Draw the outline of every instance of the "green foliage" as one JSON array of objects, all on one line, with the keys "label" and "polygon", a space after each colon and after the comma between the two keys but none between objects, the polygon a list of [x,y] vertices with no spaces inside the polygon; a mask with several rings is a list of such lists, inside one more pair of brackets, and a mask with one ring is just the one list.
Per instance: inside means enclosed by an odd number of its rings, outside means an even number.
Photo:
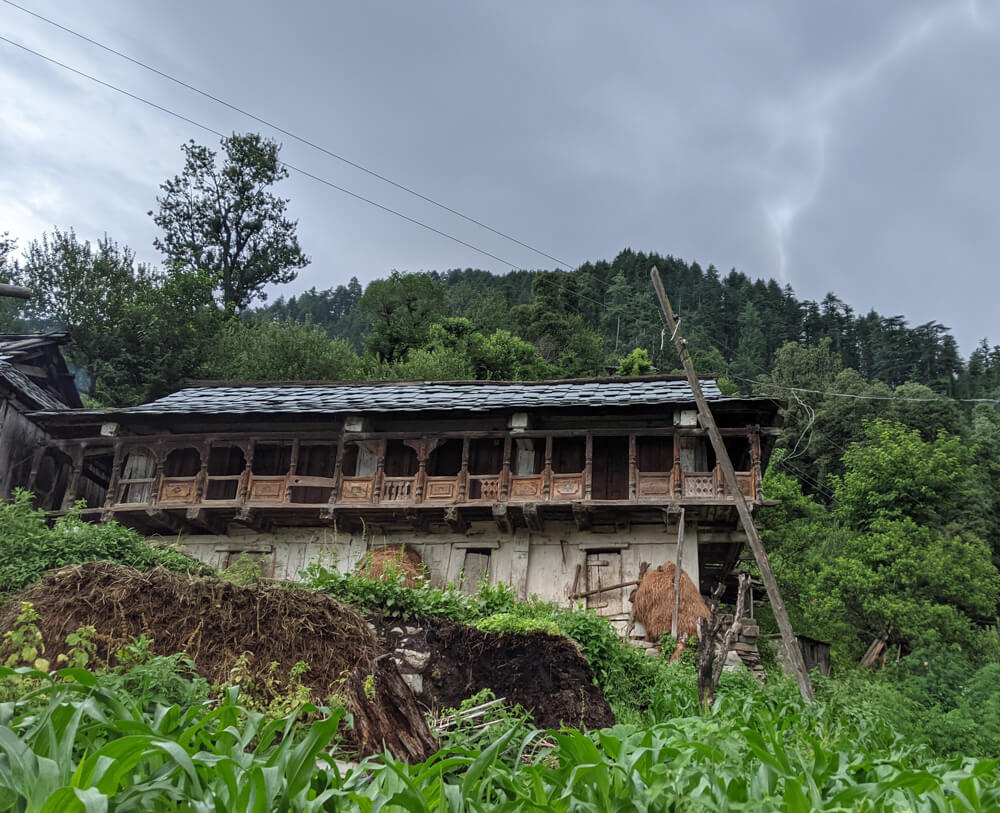
[{"label": "green foliage", "polygon": [[623,376],[640,376],[649,374],[652,370],[652,365],[650,361],[648,351],[642,348],[635,348],[627,355],[619,360],[616,375]]},{"label": "green foliage", "polygon": [[296,223],[285,216],[287,201],[274,195],[269,188],[289,175],[278,157],[280,148],[276,141],[251,133],[222,138],[223,162],[219,167],[214,151],[191,141],[181,147],[186,159],[182,173],[162,183],[163,196],[157,198],[158,211],[149,213],[163,232],[154,242],[170,264],[209,274],[221,307],[242,312],[255,298],[262,298],[265,285],[291,282],[309,261],[300,249],[296,235]]},{"label": "green foliage", "polygon": [[441,710],[441,718],[454,718],[454,723],[445,731],[441,741],[442,750],[450,752],[474,751],[481,752],[487,750],[495,742],[502,740],[508,745],[499,755],[498,759],[513,768],[524,755],[523,745],[537,734],[527,711],[518,704],[497,703],[484,710],[474,711],[479,707],[497,700],[494,692],[489,689],[484,689],[461,703],[457,709],[449,708]]},{"label": "green foliage", "polygon": [[21,602],[19,613],[13,628],[4,633],[0,653],[5,659],[3,664],[7,667],[15,667],[25,665],[40,669],[47,669],[49,663],[40,657],[45,649],[41,632],[37,624],[41,619],[31,602]]},{"label": "green foliage", "polygon": [[211,570],[184,554],[171,548],[153,546],[135,532],[116,523],[93,524],[82,520],[77,512],[73,511],[55,520],[51,527],[47,524],[45,513],[32,507],[31,494],[17,489],[12,502],[0,503],[0,593],[12,593],[37,581],[45,571],[67,565],[99,560],[109,561],[143,570],[160,565],[177,572],[207,573]]},{"label": "green foliage", "polygon": [[184,653],[177,653],[167,656],[156,655],[151,649],[153,641],[145,635],[116,651],[117,666],[102,674],[102,684],[118,693],[126,695],[141,708],[151,708],[158,704],[188,706],[204,703],[208,699],[211,689],[210,683],[199,676],[194,662]]},{"label": "green foliage", "polygon": [[24,306],[24,314],[38,323],[67,332],[71,338],[66,350],[68,358],[86,369],[92,382],[89,394],[110,405],[128,405],[175,391],[185,379],[194,377],[219,325],[219,315],[211,306],[211,279],[199,270],[161,273],[135,262],[134,252],[105,237],[94,247],[88,242],[79,242],[73,231],[54,230],[53,235],[31,243],[14,277],[37,292]]},{"label": "green foliage", "polygon": [[447,301],[436,282],[427,274],[403,274],[394,270],[387,279],[371,282],[358,302],[358,308],[368,321],[370,328],[365,338],[365,348],[378,358],[390,362],[401,361],[411,349],[423,347],[428,342],[430,326],[446,315]]},{"label": "green foliage", "polygon": [[307,322],[244,322],[230,319],[218,335],[216,342],[209,352],[202,374],[210,378],[236,380],[353,380],[361,377],[362,362],[348,343],[341,339],[330,339],[322,328]]},{"label": "green foliage", "polygon": [[353,606],[363,613],[371,613],[407,620],[426,618],[438,618],[460,622],[468,616],[471,599],[453,586],[442,588],[432,588],[427,582],[416,588],[405,587],[405,574],[394,568],[387,569],[382,579],[374,579],[338,572],[313,563],[302,573],[310,587],[326,591],[338,599]]},{"label": "green foliage", "polygon": [[519,616],[511,613],[497,613],[475,621],[474,626],[486,632],[497,633],[512,633],[519,634],[542,633],[550,635],[560,635],[561,631],[558,625],[553,621],[537,618]]},{"label": "green foliage", "polygon": [[68,653],[58,655],[57,662],[71,668],[86,669],[94,660],[96,652],[96,643],[94,639],[96,635],[96,629],[90,625],[86,625],[67,635],[65,640],[69,648]]},{"label": "green foliage", "polygon": [[220,574],[220,579],[242,587],[250,587],[257,584],[261,581],[263,572],[261,562],[245,552],[239,555],[235,561]]}]

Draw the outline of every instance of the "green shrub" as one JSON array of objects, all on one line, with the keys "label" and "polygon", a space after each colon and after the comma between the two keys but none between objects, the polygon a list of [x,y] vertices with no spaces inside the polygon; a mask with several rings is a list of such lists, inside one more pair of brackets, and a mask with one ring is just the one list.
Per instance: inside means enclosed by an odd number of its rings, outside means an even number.
[{"label": "green shrub", "polygon": [[49,528],[44,511],[33,509],[31,493],[17,489],[11,502],[0,503],[0,593],[13,593],[36,582],[45,571],[67,565],[99,560],[109,561],[143,570],[160,565],[178,572],[210,573],[211,569],[175,549],[152,545],[135,532],[114,522],[95,524],[84,521],[75,510],[58,519]]},{"label": "green shrub", "polygon": [[512,613],[497,613],[475,621],[473,625],[485,632],[498,633],[513,633],[518,634],[541,633],[557,636],[561,634],[560,628],[554,621],[540,618],[518,616]]},{"label": "green shrub", "polygon": [[208,681],[198,675],[195,663],[184,653],[178,653],[167,656],[156,655],[151,649],[153,642],[149,637],[143,636],[124,647],[115,654],[119,665],[102,676],[102,683],[114,691],[127,695],[141,708],[150,708],[157,704],[189,706],[199,705],[209,698],[211,687]]}]

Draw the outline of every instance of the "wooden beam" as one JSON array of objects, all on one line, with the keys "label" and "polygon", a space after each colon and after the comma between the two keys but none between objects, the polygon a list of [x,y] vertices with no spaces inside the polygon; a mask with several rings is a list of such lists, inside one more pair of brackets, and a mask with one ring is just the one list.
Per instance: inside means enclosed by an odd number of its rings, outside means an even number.
[{"label": "wooden beam", "polygon": [[468,524],[463,517],[459,509],[454,506],[450,506],[444,509],[444,518],[452,532],[464,534],[468,527]]},{"label": "wooden beam", "polygon": [[578,530],[583,531],[588,531],[591,527],[591,515],[590,510],[582,503],[577,501],[572,503],[572,511]]},{"label": "wooden beam", "polygon": [[543,523],[539,514],[537,504],[533,502],[522,503],[522,512],[527,526],[529,530],[540,532],[543,531]]},{"label": "wooden beam", "polygon": [[680,597],[680,592],[681,576],[683,560],[683,553],[685,526],[685,509],[681,506],[678,524],[677,545],[676,556],[674,582],[673,586],[674,592],[674,604],[672,612],[671,629],[671,635],[676,641],[678,634],[678,624]]},{"label": "wooden beam", "polygon": [[673,341],[682,363],[698,407],[699,422],[708,434],[724,476],[727,488],[735,504],[766,588],[771,605],[788,654],[788,661],[803,699],[811,702],[814,698],[813,689],[777,583],[755,525],[748,505],[740,489],[733,466],[707,401],[703,393],[685,341],[679,331],[679,326],[663,287],[658,270],[654,266],[651,270],[651,278]]},{"label": "wooden beam", "polygon": [[506,503],[498,503],[492,505],[492,514],[499,530],[505,533],[512,533],[513,527],[509,517],[508,508]]}]

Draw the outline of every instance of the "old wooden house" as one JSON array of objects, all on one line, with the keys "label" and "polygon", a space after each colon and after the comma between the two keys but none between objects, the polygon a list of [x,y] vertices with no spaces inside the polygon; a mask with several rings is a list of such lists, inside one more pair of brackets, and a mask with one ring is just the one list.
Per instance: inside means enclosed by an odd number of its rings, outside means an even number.
[{"label": "old wooden house", "polygon": [[[692,393],[683,378],[660,376],[531,382],[367,383],[200,383],[148,404],[120,410],[41,410],[33,416],[53,438],[48,452],[63,459],[68,473],[60,507],[85,497],[92,519],[113,519],[144,532],[179,538],[196,557],[222,568],[244,552],[262,561],[268,575],[292,579],[313,559],[347,570],[372,546],[403,543],[417,547],[435,584],[456,582],[471,590],[481,579],[511,583],[520,595],[563,601],[573,594],[635,578],[643,561],[655,565],[675,558],[679,509],[684,506],[683,566],[705,593],[732,569],[743,542],[735,509],[705,433],[698,427]],[[775,433],[776,405],[772,400],[722,397],[713,380],[702,384],[738,472],[739,486],[754,507],[762,505],[761,476]],[[627,613],[626,589],[592,595],[587,601],[606,615],[623,619]]]},{"label": "old wooden house", "polygon": [[44,334],[0,334],[0,499],[8,498],[14,487],[34,483],[43,507],[61,509],[67,471],[60,453],[48,443],[51,439],[42,427],[28,415],[42,409],[50,413],[82,407],[80,397],[61,351],[68,338],[64,333]]}]

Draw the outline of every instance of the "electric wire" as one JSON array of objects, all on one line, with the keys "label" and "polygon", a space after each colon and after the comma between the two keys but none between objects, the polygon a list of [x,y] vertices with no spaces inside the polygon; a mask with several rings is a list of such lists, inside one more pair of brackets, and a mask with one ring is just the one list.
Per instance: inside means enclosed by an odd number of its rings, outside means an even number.
[{"label": "electric wire", "polygon": [[8,5],[25,13],[173,83],[268,127],[282,134],[411,195],[554,262],[567,270],[573,270],[574,266],[540,249],[422,193],[327,148],[313,141],[185,81],[49,18],[9,0],[1,0]]}]

